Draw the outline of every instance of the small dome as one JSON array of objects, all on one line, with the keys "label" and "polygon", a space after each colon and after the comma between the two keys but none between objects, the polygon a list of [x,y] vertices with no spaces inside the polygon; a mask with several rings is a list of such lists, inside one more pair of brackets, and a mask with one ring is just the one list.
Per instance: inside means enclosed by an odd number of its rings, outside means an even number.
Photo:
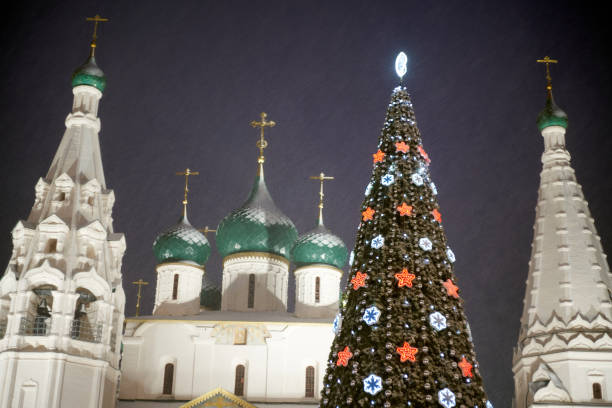
[{"label": "small dome", "polygon": [[348,253],[346,246],[340,238],[330,232],[323,224],[319,224],[315,229],[299,237],[295,243],[291,251],[291,259],[298,267],[310,264],[326,264],[331,265],[339,269],[343,268],[346,262]]},{"label": "small dome", "polygon": [[106,85],[106,78],[102,70],[97,65],[94,57],[90,56],[85,63],[75,70],[72,76],[72,87],[83,85],[93,86],[103,93]]},{"label": "small dome", "polygon": [[567,129],[568,123],[568,118],[566,113],[557,106],[551,93],[547,99],[545,108],[541,111],[537,118],[537,125],[540,131],[547,127],[552,126],[561,126]]},{"label": "small dome", "polygon": [[236,253],[245,252],[261,252],[270,253],[282,256],[288,259],[291,248],[297,237],[297,231],[292,221],[277,208],[269,194],[264,179],[261,169],[252,190],[246,202],[239,208],[233,211],[220,222],[216,234],[216,243],[218,250],[223,257]]},{"label": "small dome", "polygon": [[210,245],[206,237],[199,231],[190,224],[186,217],[181,217],[178,223],[159,234],[155,240],[153,246],[153,250],[159,264],[169,262],[192,262],[198,265],[202,266],[206,263],[211,251]]}]

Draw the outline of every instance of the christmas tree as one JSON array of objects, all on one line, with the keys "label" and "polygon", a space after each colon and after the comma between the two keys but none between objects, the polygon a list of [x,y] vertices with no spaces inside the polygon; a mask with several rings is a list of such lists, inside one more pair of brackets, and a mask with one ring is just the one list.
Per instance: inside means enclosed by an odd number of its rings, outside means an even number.
[{"label": "christmas tree", "polygon": [[321,407],[435,407],[492,407],[485,394],[453,269],[455,256],[448,246],[436,197],[437,192],[428,170],[430,160],[422,145],[410,97],[405,88],[400,86],[393,91],[377,149],[373,156],[373,174],[366,189],[355,247],[350,260],[351,267],[343,306],[334,323],[336,334],[331,350],[321,398]]}]

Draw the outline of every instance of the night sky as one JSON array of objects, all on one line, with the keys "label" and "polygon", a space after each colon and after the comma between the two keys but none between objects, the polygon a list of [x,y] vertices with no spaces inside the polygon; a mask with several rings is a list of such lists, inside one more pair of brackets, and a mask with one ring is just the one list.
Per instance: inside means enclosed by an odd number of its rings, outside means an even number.
[{"label": "night sky", "polygon": [[[64,120],[71,107],[70,75],[87,57],[92,25],[83,19],[98,13],[112,20],[100,27],[97,60],[109,80],[100,108],[102,127],[100,136],[107,187],[115,190],[114,231],[126,233],[127,247],[123,268],[127,316],[134,313],[135,289],[131,282],[140,277],[151,282],[144,292],[145,313],[150,313],[154,296],[155,262],[151,247],[156,234],[179,219],[184,180],[173,174],[187,167],[201,172],[192,182],[189,215],[194,226],[214,228],[223,217],[244,202],[255,177],[258,133],[248,125],[264,110],[278,125],[268,133],[265,170],[268,187],[277,204],[303,234],[315,226],[319,184],[307,178],[322,171],[337,178],[326,186],[325,224],[353,248],[359,213],[390,94],[398,82],[393,69],[394,56],[403,49],[410,58],[404,82],[412,96],[418,124],[429,156],[448,239],[458,259],[455,265],[487,391],[496,407],[510,407],[513,390],[511,359],[518,332],[528,266],[543,144],[534,122],[545,101],[544,67],[534,61],[548,54],[561,62],[552,68],[554,97],[570,118],[566,143],[607,254],[612,253],[612,159],[610,24],[602,10],[579,8],[577,2],[440,2],[190,1],[104,2],[80,1],[27,1],[3,12],[0,42],[0,124],[3,146],[0,150],[1,181],[0,260],[6,265],[12,249],[10,232],[19,219],[26,219],[34,200],[34,185],[47,171],[64,130]],[[221,259],[214,248],[205,277],[220,285]]]}]

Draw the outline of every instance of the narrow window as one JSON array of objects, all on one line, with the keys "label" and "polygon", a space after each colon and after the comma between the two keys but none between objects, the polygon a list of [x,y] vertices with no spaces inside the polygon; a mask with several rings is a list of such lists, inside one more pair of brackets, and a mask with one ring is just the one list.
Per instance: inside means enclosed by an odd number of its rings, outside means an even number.
[{"label": "narrow window", "polygon": [[593,383],[592,387],[593,389],[593,399],[600,400],[602,399],[602,392],[601,385],[598,383]]},{"label": "narrow window", "polygon": [[315,303],[319,303],[320,301],[320,277],[316,277],[315,284]]},{"label": "narrow window", "polygon": [[305,397],[308,398],[314,398],[314,367],[309,365],[306,369],[305,384]]},{"label": "narrow window", "polygon": [[57,239],[49,239],[47,242],[46,253],[53,253],[57,251]]},{"label": "narrow window", "polygon": [[254,302],[255,282],[255,275],[250,273],[249,277],[248,296],[248,308],[254,308]]},{"label": "narrow window", "polygon": [[165,365],[164,373],[163,392],[164,395],[170,395],[172,394],[173,384],[174,368],[174,364],[169,363]]},{"label": "narrow window", "polygon": [[180,275],[176,274],[174,276],[173,288],[172,295],[172,299],[175,300],[177,299],[178,291],[179,276]]},{"label": "narrow window", "polygon": [[239,365],[236,367],[235,380],[235,387],[234,394],[237,396],[244,396],[244,386],[245,370],[245,366],[243,365]]},{"label": "narrow window", "polygon": [[58,195],[58,197],[57,201],[65,201],[66,197],[66,193],[64,192],[60,192]]},{"label": "narrow window", "polygon": [[94,198],[95,200],[94,196],[90,196],[88,199],[88,204],[91,206],[95,205],[94,204]]}]

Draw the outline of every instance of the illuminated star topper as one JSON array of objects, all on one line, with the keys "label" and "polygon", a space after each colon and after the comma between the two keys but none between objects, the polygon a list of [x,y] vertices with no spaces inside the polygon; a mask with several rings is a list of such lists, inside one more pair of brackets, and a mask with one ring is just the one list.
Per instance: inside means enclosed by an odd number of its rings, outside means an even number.
[{"label": "illuminated star topper", "polygon": [[401,80],[406,73],[407,71],[407,63],[408,59],[406,54],[404,52],[400,52],[397,56],[395,62],[395,69],[398,76],[399,76]]}]

